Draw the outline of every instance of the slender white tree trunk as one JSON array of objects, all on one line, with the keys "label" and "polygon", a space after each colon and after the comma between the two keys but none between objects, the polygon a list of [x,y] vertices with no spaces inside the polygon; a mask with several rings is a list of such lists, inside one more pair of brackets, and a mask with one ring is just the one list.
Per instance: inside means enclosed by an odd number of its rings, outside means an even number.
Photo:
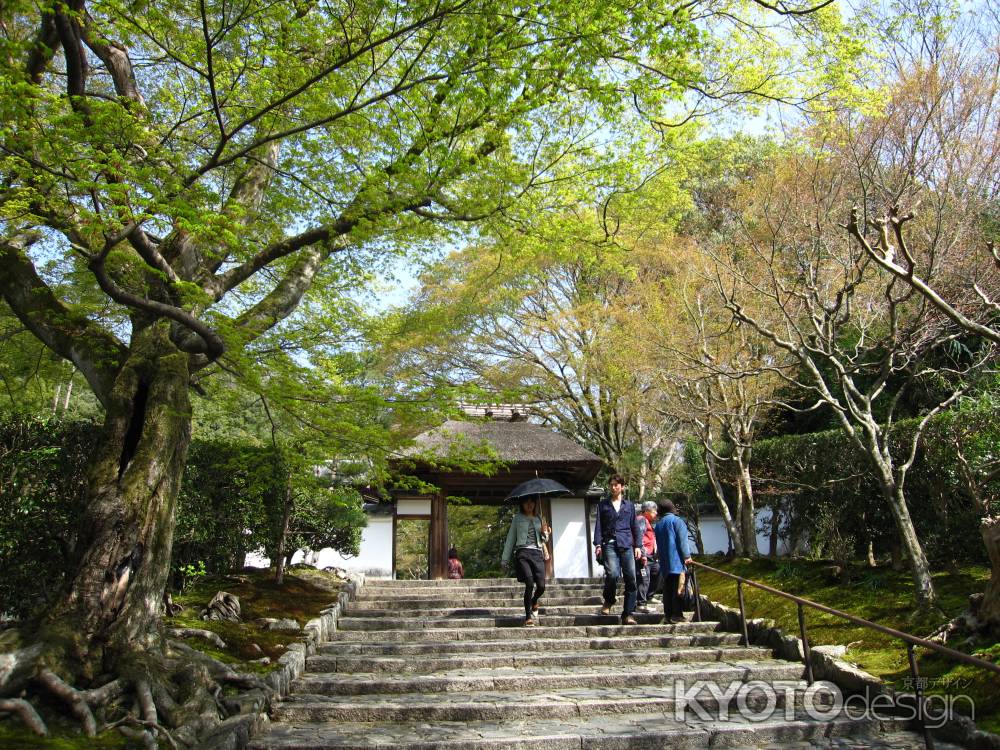
[{"label": "slender white tree trunk", "polygon": [[738,557],[744,555],[744,548],[741,533],[734,522],[727,503],[722,485],[718,478],[715,463],[715,459],[711,452],[706,447],[703,454],[704,462],[716,502],[735,553]]}]

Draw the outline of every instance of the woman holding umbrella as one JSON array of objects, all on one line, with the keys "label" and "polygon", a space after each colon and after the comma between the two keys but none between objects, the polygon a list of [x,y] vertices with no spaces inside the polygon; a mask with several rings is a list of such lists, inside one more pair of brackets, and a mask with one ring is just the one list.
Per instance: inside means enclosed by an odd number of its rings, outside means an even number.
[{"label": "woman holding umbrella", "polygon": [[542,546],[549,540],[550,528],[536,513],[537,503],[537,496],[520,497],[520,508],[513,518],[507,535],[502,557],[502,564],[506,567],[509,563],[513,554],[517,580],[525,583],[524,603],[525,611],[525,626],[536,626],[535,615],[538,609],[538,602],[545,589],[545,565]]}]

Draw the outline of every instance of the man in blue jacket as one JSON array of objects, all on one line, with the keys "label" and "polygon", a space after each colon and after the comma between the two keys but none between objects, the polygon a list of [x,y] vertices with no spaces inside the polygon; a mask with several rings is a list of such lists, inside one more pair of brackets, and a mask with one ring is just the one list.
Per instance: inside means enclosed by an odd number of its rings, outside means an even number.
[{"label": "man in blue jacket", "polygon": [[621,622],[624,626],[637,624],[633,614],[636,604],[637,587],[636,576],[636,561],[642,554],[642,541],[634,504],[624,498],[624,479],[616,474],[610,480],[610,497],[602,498],[598,505],[593,537],[596,556],[604,567],[605,574],[601,615],[609,615],[615,602],[618,580],[624,576],[625,595]]},{"label": "man in blue jacket", "polygon": [[686,566],[692,562],[688,541],[688,530],[684,521],[677,514],[674,504],[670,501],[666,501],[662,504],[664,515],[654,528],[660,564],[660,572],[663,588],[664,622],[668,623],[679,622],[683,620],[679,590],[681,582],[681,576],[686,570]]}]

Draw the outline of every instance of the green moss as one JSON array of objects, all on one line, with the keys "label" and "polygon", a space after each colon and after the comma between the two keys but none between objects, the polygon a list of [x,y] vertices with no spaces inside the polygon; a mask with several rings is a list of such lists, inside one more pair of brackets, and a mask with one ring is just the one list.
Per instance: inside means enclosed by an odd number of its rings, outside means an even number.
[{"label": "green moss", "polygon": [[[887,570],[852,570],[847,581],[831,575],[829,562],[758,559],[723,562],[708,560],[706,564],[901,631],[925,636],[965,610],[969,595],[983,590],[990,575],[988,567],[968,566],[954,573],[938,573],[933,577],[939,597],[940,612],[928,615],[914,615],[913,582],[908,572]],[[806,621],[810,644],[848,644],[848,659],[896,688],[905,690],[912,686],[906,649],[898,639],[807,608]],[[921,676],[928,679],[927,693],[970,696],[975,704],[977,725],[988,731],[1000,732],[1000,693],[996,676],[933,654],[919,652],[918,665]],[[798,635],[797,607],[793,602],[750,587],[743,587],[748,617],[768,617],[786,632]],[[701,592],[712,599],[733,607],[738,606],[735,581],[700,570],[698,577]],[[949,643],[953,647],[1000,663],[1000,644],[982,643],[977,644]],[[963,710],[964,702],[956,702],[956,709]]]},{"label": "green moss", "polygon": [[[321,611],[335,602],[341,583],[335,575],[302,566],[285,575],[284,585],[277,586],[270,571],[256,571],[227,576],[210,576],[199,579],[182,594],[174,597],[174,602],[184,607],[180,614],[165,621],[168,627],[188,627],[209,630],[219,635],[226,644],[226,648],[220,650],[205,639],[188,637],[185,643],[223,662],[240,665],[241,671],[265,674],[276,668],[274,662],[286,652],[288,645],[302,637],[299,631],[267,631],[254,622],[260,618],[293,618],[302,626],[320,615]],[[240,600],[242,622],[203,621],[198,614],[220,589],[233,594]],[[270,666],[253,662],[261,656],[250,653],[254,644],[273,662]]]},{"label": "green moss", "polygon": [[88,737],[80,733],[62,735],[58,734],[43,738],[25,729],[0,722],[0,746],[6,750],[126,750],[139,746],[127,740],[117,732],[107,732],[93,738]]}]

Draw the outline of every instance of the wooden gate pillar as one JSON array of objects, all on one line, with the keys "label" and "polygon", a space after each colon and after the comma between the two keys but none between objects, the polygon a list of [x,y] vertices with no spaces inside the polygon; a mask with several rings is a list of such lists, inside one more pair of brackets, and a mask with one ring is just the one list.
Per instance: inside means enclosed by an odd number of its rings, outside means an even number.
[{"label": "wooden gate pillar", "polygon": [[449,545],[449,540],[446,497],[442,492],[431,496],[431,512],[429,550],[430,579],[443,579],[447,577],[447,564]]}]

